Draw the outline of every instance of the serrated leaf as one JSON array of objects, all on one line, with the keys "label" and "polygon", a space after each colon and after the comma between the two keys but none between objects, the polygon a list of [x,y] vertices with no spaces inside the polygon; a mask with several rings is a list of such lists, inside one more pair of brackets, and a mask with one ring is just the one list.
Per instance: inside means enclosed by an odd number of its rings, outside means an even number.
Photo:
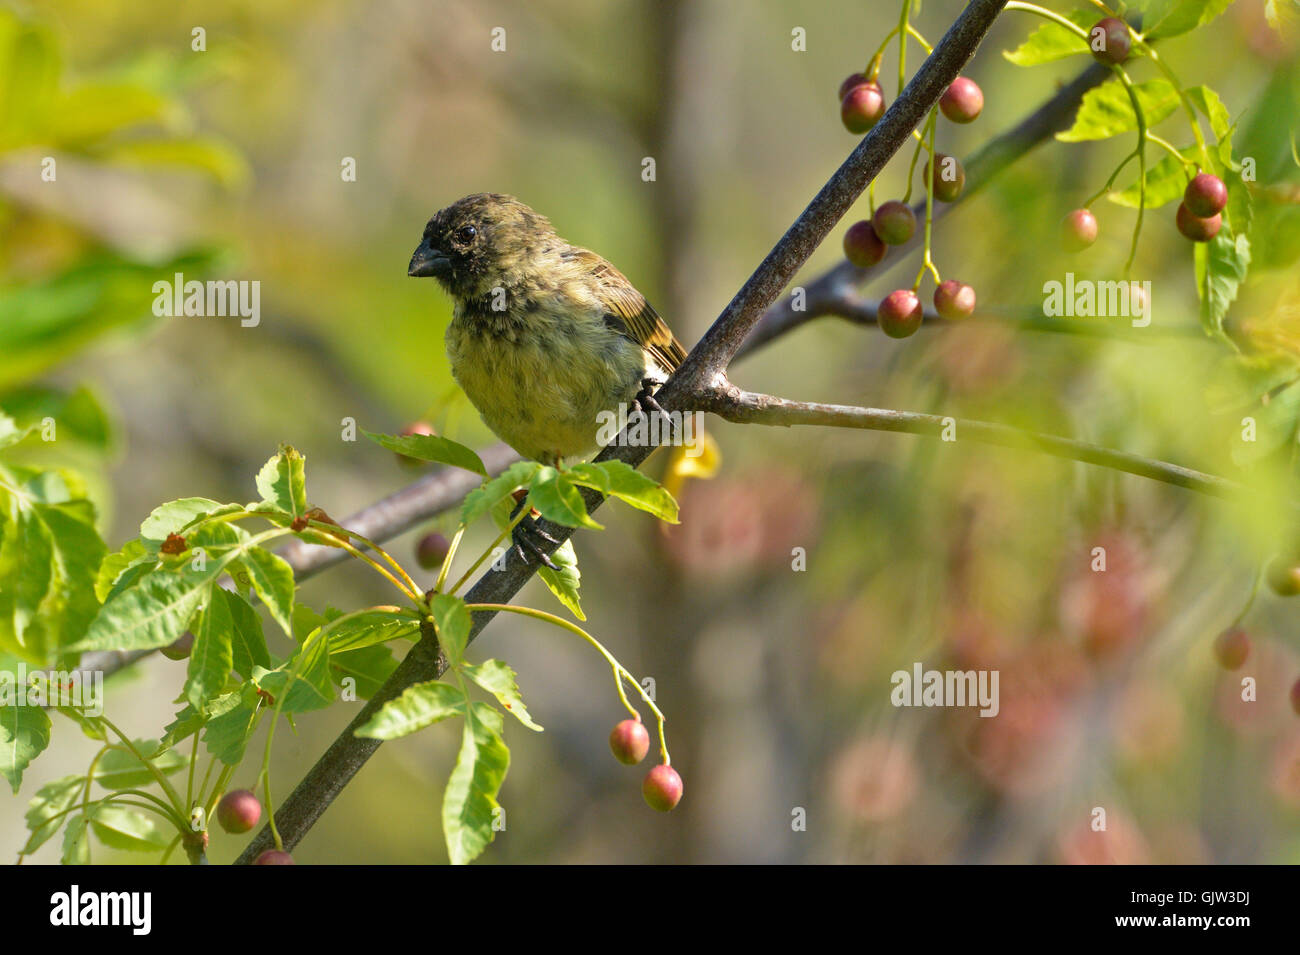
[{"label": "serrated leaf", "polygon": [[300,646],[279,668],[266,672],[255,670],[255,681],[258,687],[271,694],[276,700],[281,712],[292,714],[320,709],[334,702],[335,696],[329,668],[327,640],[313,637]]},{"label": "serrated leaf", "polygon": [[542,466],[538,462],[528,461],[520,461],[512,464],[496,477],[487,481],[467,495],[462,506],[461,522],[468,526],[481,515],[491,510],[499,503],[510,497],[516,488],[530,484]]},{"label": "serrated leaf", "polygon": [[678,523],[678,505],[669,492],[648,476],[622,461],[612,460],[596,463],[584,463],[575,466],[568,471],[574,483],[592,488],[608,496],[614,497],[670,523]]},{"label": "serrated leaf", "polygon": [[486,468],[476,452],[464,445],[441,436],[429,435],[393,435],[368,432],[363,429],[363,434],[373,441],[388,449],[411,458],[454,466],[486,476]]},{"label": "serrated leaf", "polygon": [[[1116,79],[1112,79],[1086,92],[1070,129],[1056,134],[1056,139],[1063,142],[1079,142],[1105,139],[1137,128],[1137,116],[1124,86]],[[1170,82],[1162,78],[1156,78],[1134,86],[1134,92],[1143,112],[1148,129],[1175,112],[1180,102],[1177,90]]]},{"label": "serrated leaf", "polygon": [[561,603],[581,621],[586,619],[580,603],[580,583],[581,577],[573,543],[570,539],[564,541],[551,555],[552,562],[559,568],[558,572],[544,566],[538,568],[538,576]]},{"label": "serrated leaf", "polygon": [[569,527],[585,527],[593,529],[604,529],[601,525],[589,516],[585,503],[576,486],[566,473],[549,466],[542,466],[529,489],[528,504],[539,512],[544,519]]},{"label": "serrated leaf", "polygon": [[188,704],[176,714],[172,721],[165,727],[163,736],[159,742],[160,749],[168,749],[197,732],[210,720],[227,713],[239,706],[241,701],[241,694],[238,690],[225,694],[212,701],[209,705],[206,716],[200,713]]},{"label": "serrated leaf", "polygon": [[31,834],[20,852],[24,855],[32,853],[56,834],[66,821],[66,816],[60,814],[69,809],[81,795],[85,784],[84,776],[71,775],[48,783],[41,787],[29,802],[25,818],[27,826]]},{"label": "serrated leaf", "polygon": [[90,626],[84,638],[70,649],[82,651],[108,649],[150,649],[168,645],[180,637],[204,602],[216,575],[217,561],[212,561],[207,571],[183,573],[160,571],[146,576],[135,586],[123,591],[102,607]]},{"label": "serrated leaf", "polygon": [[543,728],[532,720],[521,697],[515,672],[504,662],[496,659],[490,659],[478,665],[464,664],[461,671],[481,687],[495,696],[502,705],[524,725],[533,731],[542,732]]},{"label": "serrated leaf", "polygon": [[203,740],[209,753],[222,762],[231,766],[237,765],[241,762],[254,725],[255,709],[246,701],[241,700],[238,705],[226,712],[209,720],[203,735]]},{"label": "serrated leaf", "polygon": [[342,620],[335,626],[332,621],[323,628],[331,655],[354,651],[398,639],[416,639],[420,636],[419,621],[406,613],[376,609],[359,613]]},{"label": "serrated leaf", "polygon": [[[128,586],[154,566],[158,561],[157,555],[149,551],[140,539],[135,539],[127,543],[120,551],[106,555],[101,562],[97,572],[94,588],[96,596],[101,604],[106,602],[115,592]],[[138,572],[129,579],[123,580],[125,573],[134,568]]]},{"label": "serrated leaf", "polygon": [[[96,765],[93,777],[94,781],[105,789],[116,790],[142,787],[154,782],[155,778],[149,770],[131,751],[123,749],[113,749],[105,752]],[[177,772],[187,765],[187,760],[182,754],[162,747],[158,741],[146,740],[134,740],[133,744],[140,753],[154,768],[167,775]]]},{"label": "serrated leaf", "polygon": [[291,634],[291,624],[294,602],[295,583],[292,567],[282,558],[263,548],[254,546],[250,548],[243,560],[244,566],[251,579],[254,590],[267,608],[273,618],[282,628],[286,634]]},{"label": "serrated leaf", "polygon": [[465,697],[458,687],[437,681],[428,681],[408,687],[400,696],[385,703],[375,715],[355,732],[356,736],[385,740],[400,738],[428,726],[464,712]]},{"label": "serrated leaf", "polygon": [[[1003,56],[1013,64],[1024,67],[1036,65],[1061,59],[1078,54],[1091,54],[1090,48],[1087,40],[1056,22],[1041,23],[1014,51],[1003,51]],[[1087,32],[1096,22],[1098,17],[1095,11],[1084,9],[1064,14],[1067,19]]]},{"label": "serrated leaf", "polygon": [[92,809],[89,815],[91,828],[99,840],[111,848],[129,851],[154,851],[167,847],[176,834],[175,829],[165,825],[156,817],[137,808],[114,804],[102,804]]},{"label": "serrated leaf", "polygon": [[63,848],[61,856],[61,863],[65,865],[83,865],[89,862],[90,857],[88,837],[86,831],[86,819],[84,814],[77,813],[71,815],[64,832]]},{"label": "serrated leaf", "polygon": [[509,767],[509,750],[502,738],[503,716],[487,704],[475,703],[468,710],[457,762],[449,778],[443,801],[443,827],[451,863],[459,865],[469,863],[480,854],[494,838],[493,824],[498,803],[497,797]]},{"label": "serrated leaf", "polygon": [[343,687],[346,679],[353,680],[357,698],[368,699],[378,691],[399,663],[388,646],[372,645],[329,655],[329,664],[332,676],[336,685]]},{"label": "serrated leaf", "polygon": [[472,627],[472,618],[465,602],[461,598],[446,594],[435,594],[430,600],[431,615],[434,620],[440,647],[454,665],[461,663]]},{"label": "serrated leaf", "polygon": [[1149,39],[1164,39],[1185,33],[1204,25],[1221,15],[1234,0],[1141,0],[1134,6],[1143,13],[1144,31]]},{"label": "serrated leaf", "polygon": [[289,445],[282,445],[278,453],[267,461],[256,477],[256,486],[264,501],[295,517],[304,516],[309,508],[305,488],[305,460],[301,453]]},{"label": "serrated leaf", "polygon": [[164,541],[169,534],[178,533],[195,519],[210,513],[221,506],[219,502],[199,497],[192,497],[175,500],[156,507],[140,525],[140,536],[147,540]]},{"label": "serrated leaf", "polygon": [[185,699],[198,711],[205,713],[210,702],[223,693],[233,667],[233,655],[232,644],[233,622],[225,590],[218,587],[212,589],[208,603],[201,613],[187,667],[187,678],[183,691]]},{"label": "serrated leaf", "polygon": [[[1146,185],[1145,204],[1147,209],[1159,208],[1174,200],[1181,200],[1189,180],[1187,167],[1171,155],[1167,156],[1146,170],[1145,181]],[[1137,179],[1121,192],[1108,194],[1109,201],[1130,208],[1138,208],[1142,198]],[[1193,159],[1199,151],[1194,145],[1181,151],[1182,156]]]},{"label": "serrated leaf", "polygon": [[10,784],[14,792],[18,791],[26,768],[49,744],[51,722],[43,707],[28,705],[0,705],[0,773]]},{"label": "serrated leaf", "polygon": [[231,637],[233,669],[246,680],[251,679],[253,667],[258,666],[269,669],[271,662],[260,619],[254,609],[241,595],[217,588],[225,597],[231,617],[232,628]]},{"label": "serrated leaf", "polygon": [[1251,259],[1250,241],[1246,236],[1233,236],[1229,229],[1224,228],[1209,242],[1195,244],[1195,258],[1198,293],[1201,299],[1201,321],[1206,333],[1214,337],[1223,337],[1223,322],[1232,303],[1235,299],[1248,271]]}]

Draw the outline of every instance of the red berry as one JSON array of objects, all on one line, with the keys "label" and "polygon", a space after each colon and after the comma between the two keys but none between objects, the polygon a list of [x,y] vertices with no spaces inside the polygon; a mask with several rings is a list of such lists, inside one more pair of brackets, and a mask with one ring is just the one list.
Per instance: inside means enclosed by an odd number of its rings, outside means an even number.
[{"label": "red berry", "polygon": [[872,219],[873,228],[879,239],[887,245],[901,245],[909,241],[915,232],[916,224],[915,216],[910,207],[898,200],[889,200],[877,208]]},{"label": "red berry", "polygon": [[1183,203],[1193,215],[1202,218],[1209,218],[1222,211],[1228,200],[1227,188],[1224,182],[1216,176],[1201,171],[1191,180],[1185,190]]},{"label": "red berry", "polygon": [[[937,165],[937,173],[932,178],[934,198],[943,202],[952,202],[962,193],[965,181],[965,173],[964,168],[958,159],[943,153],[936,153]],[[925,177],[931,177],[931,163],[927,161],[923,173]]]},{"label": "red berry", "polygon": [[639,720],[625,719],[617,724],[611,733],[609,739],[611,750],[618,761],[626,765],[634,765],[644,759],[650,749],[650,737],[645,727]]},{"label": "red berry", "polygon": [[1206,242],[1212,239],[1220,230],[1222,223],[1222,215],[1216,214],[1211,217],[1197,217],[1188,208],[1185,203],[1180,203],[1176,215],[1176,225],[1180,233],[1194,242]]},{"label": "red berry", "polygon": [[1214,643],[1214,654],[1220,665],[1226,670],[1236,670],[1244,664],[1250,652],[1250,641],[1246,632],[1241,627],[1232,627],[1219,634]]},{"label": "red berry", "polygon": [[1061,225],[1062,242],[1068,252],[1079,252],[1093,244],[1098,236],[1098,225],[1095,217],[1088,209],[1083,208],[1072,211],[1065,216]]},{"label": "red berry", "polygon": [[1097,22],[1089,32],[1089,45],[1095,59],[1105,64],[1120,64],[1128,58],[1131,47],[1131,38],[1127,25],[1122,21],[1113,17],[1107,17]]},{"label": "red berry", "polygon": [[841,103],[841,116],[843,124],[851,133],[862,134],[871,129],[885,112],[885,107],[883,91],[877,83],[867,82],[850,89],[843,97]]},{"label": "red berry", "polygon": [[228,833],[242,833],[250,831],[259,821],[261,813],[261,806],[255,795],[250,790],[235,790],[226,793],[219,802],[217,808],[217,818],[222,828]]},{"label": "red berry", "polygon": [[966,318],[973,314],[976,303],[976,294],[971,286],[950,279],[944,281],[936,288],[933,299],[936,310],[941,317],[952,320]]},{"label": "red berry", "polygon": [[642,789],[645,800],[650,807],[661,812],[669,812],[679,803],[683,793],[683,783],[678,773],[668,765],[661,764],[653,768],[645,778]]},{"label": "red berry", "polygon": [[424,535],[420,538],[416,546],[416,553],[417,563],[426,570],[433,570],[440,569],[450,549],[450,543],[444,535],[435,532]]},{"label": "red berry", "polygon": [[866,85],[870,82],[864,74],[855,72],[849,75],[841,84],[838,92],[837,99],[842,102],[845,96],[854,88],[862,85]]},{"label": "red berry", "polygon": [[1285,558],[1280,554],[1270,560],[1265,570],[1265,578],[1268,585],[1273,592],[1280,596],[1292,596],[1300,594],[1300,567],[1290,560]]},{"label": "red berry", "polygon": [[984,104],[984,99],[981,88],[973,81],[965,77],[957,77],[940,98],[939,104],[942,114],[951,121],[963,124],[972,122],[978,117]]},{"label": "red berry", "polygon": [[179,638],[172,643],[161,648],[160,652],[167,658],[173,660],[181,660],[190,656],[195,638],[193,632],[185,631]]},{"label": "red berry", "polygon": [[923,309],[917,296],[911,289],[901,289],[890,293],[878,306],[877,319],[880,327],[885,334],[893,338],[905,338],[916,332],[923,320]]},{"label": "red berry", "polygon": [[862,220],[852,225],[846,232],[843,241],[844,254],[853,265],[864,268],[873,266],[882,260],[886,252],[886,246],[879,238],[870,220]]},{"label": "red berry", "polygon": [[288,852],[277,850],[266,850],[257,857],[253,864],[256,865],[295,865],[294,861]]},{"label": "red berry", "polygon": [[[406,426],[400,433],[403,436],[426,435],[436,435],[436,431],[431,424],[424,421],[416,421]],[[407,466],[421,466],[426,462],[398,453],[397,457],[400,464]]]}]

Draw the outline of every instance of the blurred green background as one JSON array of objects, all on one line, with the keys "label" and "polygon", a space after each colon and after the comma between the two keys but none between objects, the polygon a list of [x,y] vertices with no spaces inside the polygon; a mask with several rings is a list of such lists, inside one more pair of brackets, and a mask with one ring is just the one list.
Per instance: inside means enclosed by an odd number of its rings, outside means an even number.
[{"label": "blurred green background", "polygon": [[[0,402],[87,388],[107,412],[69,452],[100,509],[103,538],[116,549],[157,503],[184,496],[250,500],[254,472],[283,441],[306,453],[311,502],[342,518],[413,479],[385,450],[340,439],[343,418],[388,433],[419,417],[472,446],[492,439],[450,378],[442,342],[450,303],[431,283],[408,280],[405,266],[431,213],[468,192],[508,191],[549,216],[564,237],[606,255],[644,291],[689,348],[856,142],[840,125],[835,90],[897,21],[897,4],[706,0],[552,0],[544,4],[443,0],[271,0],[185,5],[148,0],[44,0],[0,6],[5,118],[0,155]],[[1286,698],[1300,672],[1294,605],[1263,593],[1247,618],[1253,652],[1241,672],[1217,668],[1210,645],[1249,595],[1256,566],[1287,535],[1293,430],[1249,471],[1261,490],[1237,504],[1025,452],[886,434],[716,424],[722,473],[682,489],[683,525],[665,530],[624,507],[601,511],[608,530],[577,537],[589,627],[636,673],[653,676],[687,797],[666,817],[642,805],[639,774],[610,759],[605,736],[621,713],[603,662],[575,640],[541,624],[498,619],[470,652],[509,660],[543,735],[507,729],[514,759],[501,796],[508,822],[483,862],[1300,862],[1300,722]],[[1192,328],[1192,335],[1125,334],[1114,339],[1018,331],[997,319],[926,330],[903,343],[831,318],[807,325],[731,370],[737,384],[792,397],[983,418],[1066,435],[1241,478],[1239,415],[1218,415],[1206,395],[1229,351],[1199,334],[1192,256],[1167,207],[1148,214],[1134,277],[1153,282],[1155,329]],[[1268,28],[1261,0],[1239,0],[1218,22],[1161,47],[1186,83],[1212,85],[1239,123],[1236,144],[1281,198],[1260,213],[1253,270],[1232,319],[1295,360],[1300,353],[1298,172],[1288,155],[1300,94],[1296,44]],[[1100,202],[1101,240],[1077,261],[1054,252],[1058,219],[1098,189],[1131,144],[1125,137],[1098,145],[1045,144],[935,227],[939,269],[972,284],[987,307],[1039,305],[1042,284],[1068,270],[1114,278],[1127,252],[1134,211]],[[457,736],[436,729],[382,747],[294,853],[301,863],[444,861],[438,811]],[[985,89],[985,113],[970,127],[940,123],[938,148],[962,157],[1015,124],[1087,64],[1077,58],[1024,71],[1002,59],[1038,22],[1005,14],[967,72]],[[892,707],[890,673],[914,664],[1000,669],[1002,713]],[[152,317],[152,282],[174,274],[261,281],[261,320]],[[156,736],[173,713],[185,666],[155,656],[111,681],[107,711],[135,736]],[[83,769],[96,745],[58,717],[55,738],[16,796],[0,799],[0,850],[23,844],[22,808],[42,782]],[[354,713],[341,703],[277,735],[272,780],[281,799]],[[319,610],[392,601],[373,575],[345,566],[305,582],[300,599]],[[963,4],[927,0],[915,22],[934,43]],[[910,282],[916,254],[863,286],[873,296]],[[910,148],[879,179],[876,199],[902,194]],[[840,260],[839,228],[804,269],[805,282]],[[245,840],[214,833],[212,861],[232,861]],[[534,582],[519,599],[555,611],[554,598]],[[1178,116],[1160,129],[1180,147],[1190,139]],[[1258,679],[1258,702],[1238,701],[1241,676]],[[1107,808],[1109,832],[1087,830],[1094,806]],[[1088,569],[1095,546],[1109,553],[1106,575]],[[57,158],[57,181],[40,179],[44,156]],[[793,28],[806,29],[807,52],[791,50]],[[791,570],[793,547],[806,548],[807,570]],[[344,157],[356,159],[356,182],[340,177]],[[656,181],[641,179],[645,156],[656,158]],[[505,28],[506,51],[491,50],[494,27]],[[407,558],[418,531],[391,548]],[[57,860],[57,839],[33,861]]]}]

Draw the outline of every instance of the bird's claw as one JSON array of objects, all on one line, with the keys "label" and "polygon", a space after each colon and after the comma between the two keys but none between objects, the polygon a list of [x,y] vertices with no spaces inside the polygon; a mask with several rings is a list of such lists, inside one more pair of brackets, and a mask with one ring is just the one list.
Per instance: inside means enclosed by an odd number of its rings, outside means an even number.
[{"label": "bird's claw", "polygon": [[[546,552],[543,545],[547,543],[558,546],[561,542],[543,530],[529,515],[513,526],[512,533],[513,548],[521,561],[528,565],[541,565],[558,572],[560,569]],[[510,517],[516,516],[524,502],[519,503]]]}]

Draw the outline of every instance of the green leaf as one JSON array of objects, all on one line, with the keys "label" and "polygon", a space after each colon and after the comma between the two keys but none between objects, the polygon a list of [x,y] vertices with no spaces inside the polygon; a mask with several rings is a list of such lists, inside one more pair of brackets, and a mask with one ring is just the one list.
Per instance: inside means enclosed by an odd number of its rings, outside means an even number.
[{"label": "green leaf", "polygon": [[83,636],[99,608],[94,589],[97,572],[106,550],[94,526],[94,509],[87,500],[68,500],[67,485],[52,472],[37,472],[9,467],[10,476],[20,480],[20,487],[0,485],[0,651],[10,652],[33,664],[46,665],[59,652]]},{"label": "green leaf", "polygon": [[622,461],[612,460],[596,463],[585,463],[577,465],[568,472],[575,484],[590,487],[608,496],[614,497],[670,523],[678,523],[678,505],[670,493],[651,478]]},{"label": "green leaf", "polygon": [[475,665],[465,664],[461,670],[481,687],[495,696],[502,705],[524,725],[534,731],[541,732],[544,728],[532,721],[520,694],[515,673],[504,661],[490,659],[481,664]]},{"label": "green leaf", "polygon": [[10,784],[15,794],[19,789],[25,769],[49,745],[51,721],[42,707],[27,705],[0,705],[0,773]]},{"label": "green leaf", "polygon": [[539,471],[529,490],[528,504],[539,512],[544,519],[569,527],[585,527],[593,529],[604,529],[589,516],[580,492],[567,474],[549,466],[543,466]]},{"label": "green leaf", "polygon": [[90,824],[94,833],[105,845],[116,849],[130,851],[153,851],[167,847],[176,834],[174,827],[164,824],[155,816],[133,807],[115,804],[101,804],[90,811]]},{"label": "green leaf", "polygon": [[[108,416],[100,403],[88,389],[81,387],[69,392],[42,385],[30,385],[6,392],[3,402],[5,411],[17,424],[20,433],[43,428],[45,419],[53,419],[55,430],[52,439],[58,442],[76,442],[101,453],[110,450],[112,431]],[[0,448],[16,441],[5,438],[7,428],[0,422]]]},{"label": "green leaf", "polygon": [[283,713],[297,713],[320,709],[334,702],[335,696],[330,673],[327,640],[311,637],[298,650],[276,670],[264,672],[256,669],[254,679],[257,686],[274,696]]},{"label": "green leaf", "polygon": [[179,638],[189,626],[190,621],[206,599],[219,562],[212,561],[204,572],[155,572],[142,579],[140,583],[122,592],[103,606],[91,624],[84,638],[71,648],[78,651],[109,649],[150,649],[165,646]]},{"label": "green leaf", "polygon": [[210,720],[230,712],[241,704],[241,691],[233,691],[220,696],[209,704],[206,716],[187,704],[164,729],[164,734],[158,745],[162,749],[168,749],[197,732]]},{"label": "green leaf", "polygon": [[520,487],[529,485],[542,467],[539,463],[532,461],[520,461],[512,464],[497,477],[487,481],[467,495],[462,506],[461,522],[468,526],[481,515],[491,510],[500,502],[510,497],[514,490]]},{"label": "green leaf", "polygon": [[[1145,180],[1146,184],[1145,203],[1147,209],[1159,208],[1174,200],[1181,200],[1189,180],[1187,167],[1171,155],[1167,156],[1146,170]],[[1107,195],[1110,201],[1129,208],[1138,208],[1141,201],[1141,193],[1136,178],[1133,183],[1120,192]],[[1200,151],[1193,145],[1181,151],[1183,157],[1193,158]]]},{"label": "green leaf", "polygon": [[239,594],[218,588],[225,598],[231,618],[232,626],[231,636],[233,669],[246,680],[251,679],[254,665],[270,669],[271,661],[262,628],[261,621],[253,607]]},{"label": "green leaf", "polygon": [[1217,141],[1221,141],[1227,138],[1232,128],[1230,113],[1217,93],[1207,86],[1200,85],[1188,88],[1184,91],[1195,107],[1206,116]]},{"label": "green leaf", "polygon": [[336,685],[343,687],[346,679],[353,679],[357,698],[368,699],[378,691],[396,667],[398,662],[388,647],[380,644],[329,655],[329,664],[332,676]]},{"label": "green leaf", "polygon": [[247,744],[253,730],[255,711],[253,706],[245,700],[241,700],[238,705],[219,716],[214,717],[208,722],[203,737],[208,752],[223,763],[233,766],[237,765],[242,761]]},{"label": "green leaf", "polygon": [[1235,299],[1248,271],[1251,259],[1250,240],[1245,236],[1233,236],[1228,228],[1224,228],[1207,243],[1196,243],[1195,259],[1198,295],[1201,299],[1201,323],[1208,335],[1220,338],[1224,336],[1223,323],[1230,306]]},{"label": "green leaf", "polygon": [[295,517],[304,516],[308,508],[305,486],[305,459],[297,450],[288,445],[282,445],[278,453],[267,461],[256,477],[256,485],[264,500]]},{"label": "green leaf", "polygon": [[1204,25],[1216,18],[1229,7],[1234,0],[1140,0],[1134,6],[1143,13],[1143,25],[1147,39],[1164,39],[1185,33]]},{"label": "green leaf", "polygon": [[[1091,50],[1087,40],[1057,23],[1049,21],[1039,25],[1021,45],[1012,51],[1003,51],[1003,56],[1013,64],[1024,67],[1036,65],[1061,59],[1078,54],[1090,54]],[[1064,16],[1086,32],[1097,22],[1098,16],[1095,10],[1082,9],[1070,12]]]},{"label": "green leaf", "polygon": [[83,865],[88,863],[90,858],[88,838],[86,832],[86,819],[84,814],[77,813],[71,816],[65,829],[61,862],[65,865]]},{"label": "green leaf", "polygon": [[0,450],[18,443],[25,439],[35,427],[35,425],[29,425],[23,428],[18,428],[13,418],[0,412]]},{"label": "green leaf", "polygon": [[552,562],[559,568],[558,572],[544,566],[538,568],[538,576],[562,604],[580,620],[586,619],[580,603],[580,573],[573,543],[571,539],[563,542],[551,555]]},{"label": "green leaf", "polygon": [[458,687],[436,681],[429,681],[409,686],[400,696],[385,703],[372,718],[355,732],[355,736],[385,740],[391,740],[408,735],[428,726],[464,712],[466,699]]},{"label": "green leaf", "polygon": [[[99,566],[94,585],[95,594],[100,603],[105,603],[117,592],[132,584],[156,565],[158,560],[157,555],[149,551],[141,540],[137,538],[129,542],[120,550],[105,556]],[[127,575],[132,569],[136,573]]]},{"label": "green leaf", "polygon": [[178,533],[194,520],[222,506],[217,502],[205,498],[193,497],[176,500],[157,506],[140,526],[140,536],[146,540],[164,541],[169,534]]},{"label": "green leaf", "polygon": [[[1076,142],[1105,139],[1137,128],[1137,117],[1127,92],[1118,79],[1111,79],[1085,94],[1070,130],[1056,134],[1056,139],[1063,142]],[[1176,88],[1164,78],[1156,78],[1134,86],[1134,91],[1146,121],[1147,128],[1151,128],[1177,110],[1180,101]]]},{"label": "green leaf", "polygon": [[434,619],[440,647],[454,666],[462,661],[472,627],[472,619],[466,604],[461,598],[445,594],[436,594],[430,599],[431,614]]},{"label": "green leaf", "polygon": [[136,166],[171,166],[207,174],[225,188],[234,188],[243,184],[249,176],[248,165],[238,151],[219,141],[208,137],[195,137],[184,139],[162,139],[132,140],[115,143],[97,153],[105,162]]},{"label": "green leaf", "polygon": [[503,717],[498,711],[484,703],[474,703],[467,711],[460,752],[445,789],[442,812],[444,833],[451,862],[458,865],[468,863],[481,854],[494,837],[493,822],[498,804],[497,797],[509,766],[509,751],[502,737]]},{"label": "green leaf", "polygon": [[393,435],[368,432],[363,429],[363,433],[373,441],[388,449],[411,458],[454,466],[486,476],[486,468],[476,452],[462,444],[443,437],[431,435]]},{"label": "green leaf", "polygon": [[[105,752],[96,765],[93,780],[106,789],[115,790],[143,787],[154,782],[155,778],[146,765],[127,749],[113,749]],[[187,766],[187,759],[181,754],[169,749],[164,749],[160,741],[136,740],[132,744],[151,765],[165,775],[172,774]]]},{"label": "green leaf", "polygon": [[56,834],[67,819],[61,814],[70,808],[81,795],[85,782],[84,776],[72,775],[48,783],[41,787],[30,801],[25,816],[27,826],[31,834],[20,852],[24,855],[32,853]]},{"label": "green leaf", "polygon": [[336,625],[331,621],[322,628],[326,634],[330,654],[339,654],[389,642],[394,639],[416,639],[420,636],[419,621],[408,613],[389,610],[371,609],[343,619]]},{"label": "green leaf", "polygon": [[272,617],[282,628],[286,634],[291,634],[291,623],[294,601],[295,583],[292,567],[284,559],[261,547],[254,546],[249,549],[244,561],[244,565],[251,579],[254,590],[268,609]]},{"label": "green leaf", "polygon": [[183,691],[185,699],[198,711],[205,712],[209,703],[223,693],[233,667],[233,655],[232,644],[233,622],[226,591],[220,587],[212,588],[210,600],[200,617],[188,663],[187,678]]}]

